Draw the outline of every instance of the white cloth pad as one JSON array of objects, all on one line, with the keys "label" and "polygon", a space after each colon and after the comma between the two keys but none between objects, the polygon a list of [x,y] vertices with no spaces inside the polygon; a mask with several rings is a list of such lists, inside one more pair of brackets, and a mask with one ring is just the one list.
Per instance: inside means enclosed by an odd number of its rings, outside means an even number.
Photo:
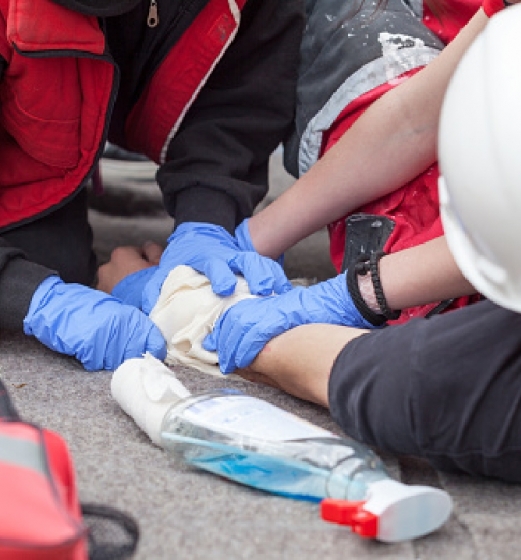
[{"label": "white cloth pad", "polygon": [[231,296],[223,298],[215,295],[207,278],[187,266],[179,266],[171,271],[164,283],[158,300],[151,312],[150,317],[161,331],[167,342],[167,355],[165,362],[170,365],[180,364],[189,365],[211,375],[222,376],[218,366],[218,358],[216,353],[206,351],[202,346],[202,341],[212,329],[215,322],[229,307],[243,299],[252,297],[247,284],[243,277],[238,277],[236,290]]}]

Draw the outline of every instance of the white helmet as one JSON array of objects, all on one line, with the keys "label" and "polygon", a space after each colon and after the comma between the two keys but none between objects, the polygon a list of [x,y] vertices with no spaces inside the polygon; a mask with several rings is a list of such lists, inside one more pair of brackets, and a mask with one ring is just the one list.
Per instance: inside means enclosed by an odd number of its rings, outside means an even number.
[{"label": "white helmet", "polygon": [[475,288],[489,299],[504,307],[521,313],[521,180],[521,5],[515,5],[495,15],[467,51],[455,71],[445,95],[441,113],[438,142],[438,156],[441,173],[439,184],[441,218],[449,247],[462,273]]}]

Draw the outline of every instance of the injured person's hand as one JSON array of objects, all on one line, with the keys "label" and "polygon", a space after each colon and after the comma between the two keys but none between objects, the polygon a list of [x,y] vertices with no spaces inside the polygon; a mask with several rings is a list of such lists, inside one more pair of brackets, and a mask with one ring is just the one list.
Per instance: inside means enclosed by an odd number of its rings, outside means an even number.
[{"label": "injured person's hand", "polygon": [[125,304],[132,305],[141,309],[142,305],[142,293],[145,286],[157,269],[163,250],[161,246],[151,241],[147,241],[141,247],[129,246],[123,246],[117,247],[112,251],[110,261],[98,267],[97,289],[113,295]]}]

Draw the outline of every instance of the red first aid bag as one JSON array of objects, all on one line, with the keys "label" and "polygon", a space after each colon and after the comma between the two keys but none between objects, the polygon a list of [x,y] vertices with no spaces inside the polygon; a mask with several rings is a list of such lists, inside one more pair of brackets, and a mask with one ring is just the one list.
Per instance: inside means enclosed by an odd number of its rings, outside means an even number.
[{"label": "red first aid bag", "polygon": [[132,556],[137,546],[139,531],[137,524],[131,517],[111,507],[97,504],[80,504],[77,494],[74,469],[67,445],[60,435],[22,420],[15,409],[3,384],[0,379],[0,560],[111,560],[122,560]]},{"label": "red first aid bag", "polygon": [[67,445],[58,434],[22,421],[11,403],[5,387],[0,383],[0,560],[87,560],[87,528],[82,521],[81,510],[76,490],[74,471]]}]

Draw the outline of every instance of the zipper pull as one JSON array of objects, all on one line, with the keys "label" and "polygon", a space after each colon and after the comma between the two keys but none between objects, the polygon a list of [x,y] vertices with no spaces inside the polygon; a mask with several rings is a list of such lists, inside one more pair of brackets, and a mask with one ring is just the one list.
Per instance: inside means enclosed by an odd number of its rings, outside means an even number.
[{"label": "zipper pull", "polygon": [[157,0],[150,0],[149,13],[148,11],[147,25],[151,28],[153,28],[157,26],[159,22],[158,13]]}]

